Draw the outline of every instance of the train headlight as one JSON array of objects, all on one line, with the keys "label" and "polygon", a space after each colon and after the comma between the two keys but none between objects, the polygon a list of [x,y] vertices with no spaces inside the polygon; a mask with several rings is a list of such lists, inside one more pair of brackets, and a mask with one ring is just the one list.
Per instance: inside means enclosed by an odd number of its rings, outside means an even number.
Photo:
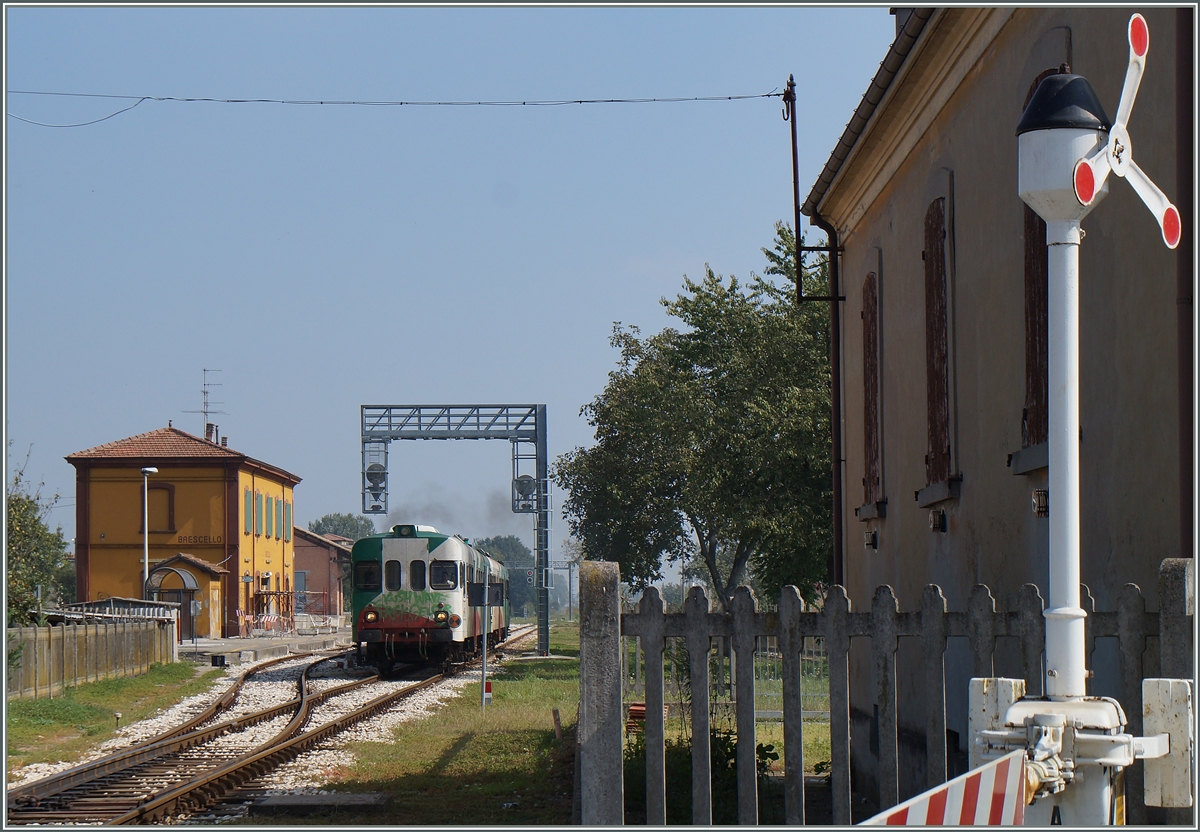
[{"label": "train headlight", "polygon": [[452,628],[456,628],[460,626],[461,622],[461,618],[456,614],[451,614],[449,617],[449,626]]},{"label": "train headlight", "polygon": [[435,622],[439,624],[443,624],[447,622],[449,618],[449,613],[443,609],[435,611],[434,618]]},{"label": "train headlight", "polygon": [[364,618],[365,623],[373,623],[377,621],[379,616],[377,612],[373,610],[370,610],[365,613]]}]

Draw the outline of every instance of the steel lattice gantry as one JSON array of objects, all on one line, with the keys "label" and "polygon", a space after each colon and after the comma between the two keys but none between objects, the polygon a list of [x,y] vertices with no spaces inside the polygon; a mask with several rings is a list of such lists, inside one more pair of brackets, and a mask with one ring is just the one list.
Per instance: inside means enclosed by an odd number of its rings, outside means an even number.
[{"label": "steel lattice gantry", "polygon": [[[361,405],[362,476],[362,509],[364,514],[388,514],[388,445],[392,440],[505,439],[513,445],[513,511],[536,514],[536,582],[538,649],[543,656],[549,653],[548,615],[549,493],[546,424],[546,405]],[[519,460],[531,457],[518,451],[521,444],[534,445],[535,473],[533,495],[528,494],[529,477],[518,475]]]}]

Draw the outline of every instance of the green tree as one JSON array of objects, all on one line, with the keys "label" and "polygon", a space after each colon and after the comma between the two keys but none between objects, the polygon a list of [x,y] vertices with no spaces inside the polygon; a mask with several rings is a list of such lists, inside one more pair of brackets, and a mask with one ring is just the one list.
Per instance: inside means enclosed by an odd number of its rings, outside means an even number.
[{"label": "green tree", "polygon": [[31,492],[22,466],[14,474],[6,490],[6,518],[7,618],[8,626],[31,624],[35,621],[38,604],[37,587],[42,585],[42,602],[74,602],[74,573],[67,556],[67,543],[60,527],[52,532],[46,521],[47,513],[58,503],[59,495],[45,500],[41,495],[41,483]]},{"label": "green tree", "polygon": [[[736,586],[752,581],[762,593],[775,598],[783,584],[796,584],[810,598],[825,575],[826,555],[830,546],[830,491],[828,317],[826,305],[798,303],[795,298],[794,235],[784,224],[777,224],[774,249],[765,249],[767,274],[783,279],[782,285],[753,274],[746,287],[707,268],[703,281],[684,280],[685,293],[661,303],[682,325],[642,339],[638,328],[615,324],[611,343],[621,354],[604,390],[581,410],[595,430],[596,444],[560,455],[553,469],[554,482],[570,494],[563,505],[568,524],[588,557],[619,561],[623,577],[637,590],[662,577],[661,564],[681,559],[702,564],[719,605],[726,606]],[[806,294],[827,294],[826,271],[821,264],[803,270]]]},{"label": "green tree", "polygon": [[355,515],[347,513],[329,513],[308,524],[308,530],[320,535],[331,534],[336,534],[353,540],[357,540],[376,533],[374,521],[370,518],[362,515]]},{"label": "green tree", "polygon": [[502,560],[509,569],[510,606],[513,611],[519,610],[527,603],[536,605],[535,586],[528,584],[525,574],[526,570],[535,566],[535,554],[515,535],[505,535],[473,540],[474,546]]}]

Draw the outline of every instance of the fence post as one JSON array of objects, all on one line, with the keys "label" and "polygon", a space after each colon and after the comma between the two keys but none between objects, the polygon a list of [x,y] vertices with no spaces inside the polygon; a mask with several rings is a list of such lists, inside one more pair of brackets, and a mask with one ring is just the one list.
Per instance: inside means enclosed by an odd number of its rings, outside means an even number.
[{"label": "fence post", "polygon": [[47,640],[47,671],[49,698],[53,700],[56,690],[56,681],[55,677],[61,668],[61,662],[56,661],[56,642],[61,644],[61,639],[55,639],[55,632],[56,628],[48,625],[46,628]]},{"label": "fence post", "polygon": [[586,561],[580,564],[580,709],[579,724],[580,742],[581,824],[586,825],[621,825],[624,820],[622,731],[623,727],[621,661],[619,569],[616,563]]},{"label": "fence post", "polygon": [[978,678],[993,678],[993,655],[995,647],[995,600],[987,586],[978,583],[971,592],[968,604],[968,641],[973,663],[973,677]]},{"label": "fence post", "polygon": [[939,586],[930,584],[923,591],[921,602],[920,623],[927,687],[924,695],[926,711],[926,733],[927,787],[931,788],[947,781],[947,744],[946,737],[944,656],[947,636],[946,601]]},{"label": "fence post", "polygon": [[44,662],[41,655],[42,651],[42,628],[36,625],[32,628],[34,637],[32,645],[33,646],[34,670],[34,698],[40,698],[41,688],[41,673]]},{"label": "fence post", "polygon": [[739,825],[758,825],[758,815],[755,713],[755,689],[754,667],[756,640],[756,602],[750,588],[740,585],[735,591],[732,603],[732,643],[736,670],[733,674],[736,686],[735,695],[737,741],[736,746],[736,763]]},{"label": "fence post", "polygon": [[[1162,560],[1159,573],[1160,595],[1159,630],[1160,652],[1160,673],[1162,678],[1194,679],[1193,652],[1193,623],[1195,600],[1195,561],[1190,558],[1170,558]],[[1153,820],[1162,823],[1195,826],[1195,806],[1188,808],[1167,808],[1158,810]]]},{"label": "fence post", "polygon": [[873,685],[878,706],[879,766],[879,807],[881,811],[899,803],[898,768],[898,746],[896,704],[896,676],[895,653],[898,644],[897,629],[898,603],[890,586],[882,585],[876,589],[872,604],[871,639],[873,658]]},{"label": "fence post", "polygon": [[848,667],[850,602],[843,587],[835,584],[828,591],[822,615],[829,669],[831,751],[831,789],[833,801],[833,821],[835,825],[849,826],[851,821],[850,721]]},{"label": "fence post", "polygon": [[782,702],[785,760],[784,784],[785,800],[785,823],[790,826],[803,825],[805,809],[803,739],[803,685],[802,676],[804,633],[799,623],[803,607],[797,588],[789,585],[783,588],[779,606],[779,646],[782,657]]},{"label": "fence post", "polygon": [[1018,592],[1016,634],[1019,638],[1027,696],[1041,696],[1044,689],[1044,675],[1042,667],[1042,657],[1045,647],[1045,618],[1043,614],[1044,603],[1037,586],[1033,584],[1024,584]]},{"label": "fence post", "polygon": [[[1145,675],[1144,658],[1147,636],[1155,633],[1148,625],[1145,598],[1136,584],[1128,583],[1122,587],[1118,599],[1117,619],[1120,684],[1120,699],[1128,721],[1126,730],[1134,736],[1142,736],[1142,704],[1141,681]],[[1147,821],[1144,800],[1144,764],[1136,763],[1125,769],[1126,822],[1132,825],[1144,825]]]},{"label": "fence post", "polygon": [[1193,675],[1192,654],[1192,625],[1189,619],[1194,613],[1194,585],[1195,581],[1194,560],[1190,558],[1169,558],[1162,561],[1159,572],[1160,592],[1160,614],[1159,625],[1160,647],[1160,671],[1163,678],[1191,679]]},{"label": "fence post", "polygon": [[694,585],[689,591],[685,604],[686,645],[689,655],[690,684],[692,717],[692,825],[711,825],[711,776],[709,670],[709,657],[711,641],[708,625],[709,602],[702,588]]},{"label": "fence post", "polygon": [[645,662],[645,696],[646,714],[645,721],[646,795],[647,825],[666,825],[665,786],[665,744],[663,658],[665,643],[664,605],[656,587],[650,586],[643,592],[639,606],[641,625],[640,641]]}]

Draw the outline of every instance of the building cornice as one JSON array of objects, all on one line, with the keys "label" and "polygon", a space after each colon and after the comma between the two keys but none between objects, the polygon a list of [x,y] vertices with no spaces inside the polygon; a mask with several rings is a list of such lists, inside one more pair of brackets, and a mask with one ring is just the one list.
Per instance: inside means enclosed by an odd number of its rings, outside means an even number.
[{"label": "building cornice", "polygon": [[869,119],[855,144],[816,207],[817,212],[836,227],[845,241],[867,209],[880,194],[1012,15],[1014,9],[980,8],[946,8],[931,19]]}]

